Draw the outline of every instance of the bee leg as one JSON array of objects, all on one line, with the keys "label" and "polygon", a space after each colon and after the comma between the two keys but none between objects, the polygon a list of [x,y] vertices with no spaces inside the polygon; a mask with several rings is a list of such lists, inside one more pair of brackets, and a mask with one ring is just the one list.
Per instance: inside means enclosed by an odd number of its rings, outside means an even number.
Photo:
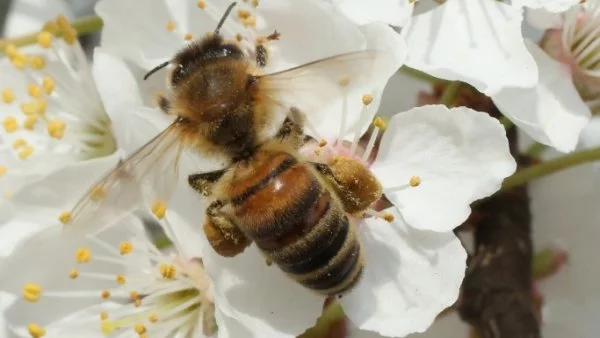
[{"label": "bee leg", "polygon": [[210,196],[214,185],[224,174],[226,170],[218,170],[216,171],[197,174],[193,174],[188,176],[188,184],[195,190],[201,194],[205,196]]},{"label": "bee leg", "polygon": [[291,108],[289,114],[284,121],[281,127],[277,133],[275,137],[282,142],[290,144],[294,149],[298,149],[305,143],[306,137],[304,134],[304,116],[299,110],[295,108]]},{"label": "bee leg", "polygon": [[320,175],[333,187],[341,201],[345,212],[356,215],[360,215],[372,205],[380,199],[382,195],[382,188],[379,182],[363,164],[351,158],[340,157],[336,159],[329,165],[321,163],[311,163]]},{"label": "bee leg", "polygon": [[251,242],[227,216],[221,209],[225,204],[225,202],[221,200],[217,200],[209,205],[206,211],[207,218],[206,219],[203,228],[205,235],[213,249],[220,255],[226,257],[232,257],[244,251],[251,243]]},{"label": "bee leg", "polygon": [[160,109],[163,112],[168,115],[171,115],[171,105],[170,101],[162,94],[158,93],[154,95],[154,99],[156,104]]},{"label": "bee leg", "polygon": [[273,33],[265,37],[259,37],[256,42],[255,47],[255,58],[257,66],[261,68],[265,67],[267,64],[269,56],[267,47],[267,43],[270,41],[278,40],[281,34],[275,31]]}]

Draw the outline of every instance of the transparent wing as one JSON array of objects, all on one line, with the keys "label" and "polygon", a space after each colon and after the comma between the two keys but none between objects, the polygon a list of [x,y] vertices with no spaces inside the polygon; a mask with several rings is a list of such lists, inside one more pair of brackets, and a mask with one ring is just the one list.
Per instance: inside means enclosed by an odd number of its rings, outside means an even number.
[{"label": "transparent wing", "polygon": [[144,203],[156,203],[165,205],[176,186],[178,178],[179,159],[182,148],[181,136],[178,127],[178,122],[174,122],[166,129],[125,160],[120,162],[113,170],[88,190],[85,196],[77,202],[65,224],[64,230],[68,233],[82,233],[96,232],[111,225]]},{"label": "transparent wing", "polygon": [[[371,94],[374,87],[384,85],[388,78],[394,72],[389,70],[397,64],[392,54],[380,51],[370,50],[344,54],[316,61],[294,68],[280,72],[264,75],[259,78],[261,89],[265,90],[266,96],[284,109],[283,113],[287,114],[291,108],[296,108],[305,114],[310,124],[316,127],[324,123],[341,122],[343,117],[347,127],[351,127],[360,118],[359,113],[362,107],[362,94]],[[342,117],[344,104],[350,104],[358,108],[353,115]],[[343,103],[346,98],[349,102]]]}]

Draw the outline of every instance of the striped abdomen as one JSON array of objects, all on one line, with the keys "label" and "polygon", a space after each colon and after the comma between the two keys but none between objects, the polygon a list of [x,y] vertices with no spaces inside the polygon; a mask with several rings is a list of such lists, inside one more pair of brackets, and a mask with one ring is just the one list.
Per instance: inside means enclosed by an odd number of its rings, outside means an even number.
[{"label": "striped abdomen", "polygon": [[352,287],[359,280],[362,270],[362,252],[355,231],[332,192],[322,185],[307,163],[298,163],[294,157],[286,153],[263,152],[259,152],[244,168],[236,168],[232,181],[231,200],[236,223],[248,238],[252,239],[268,258],[299,283],[322,294],[330,295],[342,293]]}]

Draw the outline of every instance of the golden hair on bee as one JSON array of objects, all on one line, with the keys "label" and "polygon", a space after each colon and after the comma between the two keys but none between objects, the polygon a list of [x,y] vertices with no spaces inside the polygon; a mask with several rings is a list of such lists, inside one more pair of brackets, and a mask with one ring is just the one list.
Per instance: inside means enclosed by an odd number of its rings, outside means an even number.
[{"label": "golden hair on bee", "polygon": [[[322,110],[342,95],[365,82],[373,81],[373,65],[390,55],[375,51],[362,51],[334,56],[275,73],[260,74],[267,61],[267,40],[275,41],[281,37],[278,31],[256,42],[254,54],[244,50],[235,39],[227,40],[218,32],[236,3],[231,3],[214,31],[199,40],[190,43],[168,60],[148,72],[144,80],[164,67],[170,67],[167,79],[171,93],[157,96],[158,106],[163,112],[176,117],[171,125],[125,160],[103,178],[77,203],[65,228],[86,231],[104,227],[145,202],[159,219],[165,216],[167,204],[178,182],[180,153],[185,149],[206,158],[224,156],[229,160],[221,170],[198,172],[188,175],[188,184],[199,193],[210,198],[203,229],[212,247],[222,256],[234,256],[243,252],[250,244],[255,243],[265,256],[298,283],[321,294],[336,295],[347,291],[359,281],[363,267],[363,250],[348,214],[358,215],[381,197],[381,186],[367,169],[349,159],[335,163],[354,168],[350,172],[338,167],[305,161],[297,152],[306,138],[304,127],[306,122],[321,118]],[[100,200],[93,191],[99,188],[105,193]]]}]

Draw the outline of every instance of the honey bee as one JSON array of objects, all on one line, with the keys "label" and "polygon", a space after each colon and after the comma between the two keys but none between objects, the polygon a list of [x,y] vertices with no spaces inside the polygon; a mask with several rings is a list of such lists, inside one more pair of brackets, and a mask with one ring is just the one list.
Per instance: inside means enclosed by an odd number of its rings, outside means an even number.
[{"label": "honey bee", "polygon": [[265,61],[264,46],[258,46],[254,61],[234,40],[228,41],[218,31],[235,4],[227,8],[215,31],[188,45],[168,61],[157,66],[146,75],[144,80],[160,69],[171,66],[167,80],[171,90],[169,96],[158,96],[158,107],[175,118],[171,125],[111,171],[78,202],[65,225],[65,229],[94,231],[114,222],[137,207],[141,201],[151,202],[153,210],[165,206],[178,180],[179,160],[182,150],[188,149],[206,157],[222,155],[231,160],[225,169],[189,175],[188,182],[191,187],[210,199],[203,228],[212,247],[222,256],[234,256],[243,252],[251,243],[255,243],[265,256],[298,283],[323,295],[339,295],[353,287],[360,278],[363,268],[363,251],[350,215],[359,214],[381,197],[381,188],[377,180],[360,164],[349,158],[341,158],[331,165],[306,161],[296,152],[305,141],[304,124],[307,119],[316,118],[311,107],[325,107],[345,89],[369,81],[373,65],[390,55],[376,51],[363,51],[331,57],[288,70],[264,75],[259,72]]}]

